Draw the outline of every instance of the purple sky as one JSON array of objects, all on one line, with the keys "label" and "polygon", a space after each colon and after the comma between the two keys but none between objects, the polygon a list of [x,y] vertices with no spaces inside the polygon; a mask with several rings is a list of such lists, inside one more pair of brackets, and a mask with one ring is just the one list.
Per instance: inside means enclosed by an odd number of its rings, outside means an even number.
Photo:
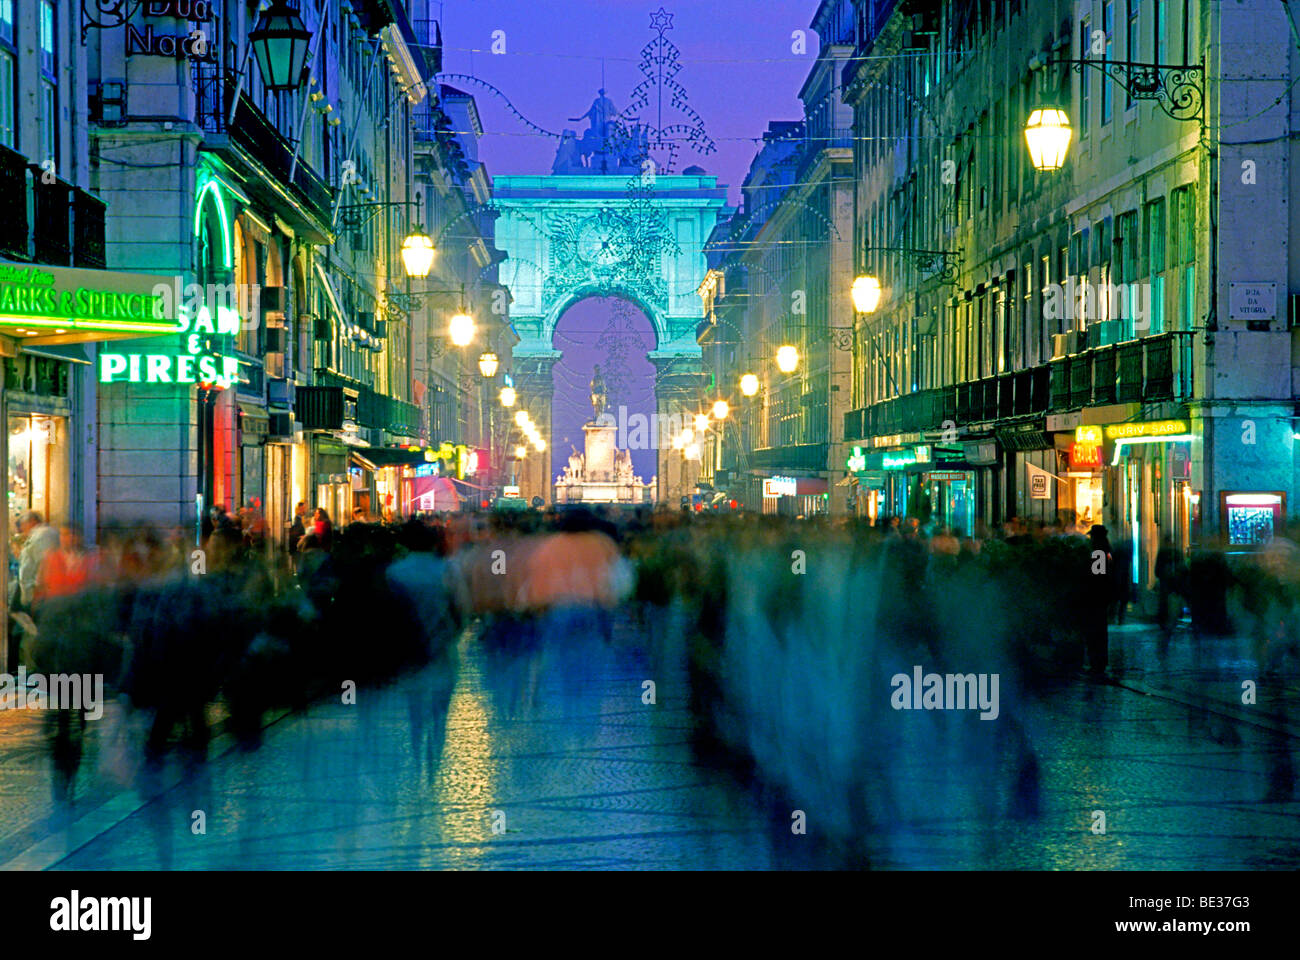
[{"label": "purple sky", "polygon": [[[430,3],[443,28],[444,73],[473,75],[500,89],[522,116],[548,131],[586,130],[587,122],[568,119],[585,114],[602,85],[617,109],[624,109],[642,76],[638,68],[643,47],[658,35],[650,26],[650,16],[661,8],[659,0],[454,0],[439,4]],[[666,36],[680,51],[680,69],[676,78],[718,149],[707,157],[681,149],[675,173],[697,164],[729,188],[730,203],[737,204],[741,183],[770,120],[798,120],[803,114],[797,94],[817,55],[817,38],[807,27],[818,0],[693,0],[661,4],[674,18]],[[607,351],[596,344],[614,314],[613,300],[589,300],[575,305],[561,318],[555,346],[565,352],[555,371],[554,436],[548,439],[553,461],[552,480],[567,463],[571,445],[583,449],[582,423],[591,418],[588,387],[595,363],[609,370]],[[476,98],[484,130],[479,153],[490,174],[550,174],[558,142],[523,125],[498,98],[478,85],[453,81]],[[630,412],[653,412],[653,367],[643,354],[654,346],[650,323],[639,310],[633,310],[632,331],[624,335],[628,359],[618,363],[628,377],[623,397],[611,397],[612,413],[623,402]],[[631,451],[636,472],[648,483],[655,471],[654,451]],[[792,54],[792,33],[806,30],[807,55]],[[506,54],[492,54],[493,33],[504,30]],[[664,125],[686,120],[665,100]]]},{"label": "purple sky", "polygon": [[[553,345],[564,354],[554,368],[555,391],[552,409],[552,478],[563,470],[574,447],[584,450],[583,424],[593,419],[589,388],[595,365],[599,364],[606,383],[610,413],[618,418],[620,405],[626,408],[625,422],[634,414],[653,415],[655,409],[653,387],[655,368],[646,355],[655,345],[652,323],[641,310],[617,298],[588,298],[575,304],[559,318]],[[647,484],[656,472],[655,450],[631,450],[635,471]],[[615,337],[619,341],[612,356],[607,344]],[[620,447],[628,446],[624,437],[616,438]]]},{"label": "purple sky", "polygon": [[[586,129],[567,120],[585,113],[602,85],[602,56],[606,93],[621,110],[642,76],[637,68],[642,47],[657,34],[650,29],[650,15],[662,6],[657,0],[448,0],[441,4],[445,72],[474,75],[502,90],[522,115],[546,130]],[[697,163],[731,188],[732,203],[769,119],[800,119],[798,91],[817,54],[817,37],[808,30],[808,54],[799,58],[791,53],[792,32],[806,29],[817,5],[816,0],[694,0],[662,4],[675,18],[665,36],[679,48],[682,66],[677,78],[719,149],[705,158],[683,150],[678,168]],[[485,129],[480,150],[491,174],[550,173],[557,143],[519,123],[493,95],[472,85],[465,90],[476,97]],[[492,55],[493,32],[505,31],[506,54]]]}]

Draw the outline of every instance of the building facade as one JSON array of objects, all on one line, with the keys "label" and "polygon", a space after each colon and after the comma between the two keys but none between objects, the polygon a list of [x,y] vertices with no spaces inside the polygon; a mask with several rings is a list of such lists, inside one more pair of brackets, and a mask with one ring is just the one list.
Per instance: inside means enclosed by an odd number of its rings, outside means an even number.
[{"label": "building facade", "polygon": [[[856,446],[861,511],[918,514],[967,532],[1019,516],[1085,529],[1098,522],[1133,550],[1133,582],[1150,585],[1158,547],[1214,543],[1245,551],[1282,529],[1294,507],[1292,273],[1286,240],[1295,230],[1287,204],[1294,101],[1287,80],[1295,61],[1289,12],[1278,4],[1065,0],[1058,2],[859,3],[859,59],[845,71],[846,98],[855,110],[858,270],[881,278],[882,306],[859,325],[854,409],[846,416],[845,438]],[[1062,169],[1042,172],[1032,164],[1023,131],[1033,109],[1063,107],[1074,131]]]},{"label": "building facade", "polygon": [[[424,278],[408,279],[401,254],[403,239],[421,228],[431,234],[455,216],[447,207],[466,190],[491,191],[483,173],[461,172],[459,154],[430,152],[420,119],[439,109],[440,31],[423,6],[411,13],[401,4],[342,1],[297,9],[309,35],[307,65],[297,89],[268,90],[248,42],[259,12],[242,4],[144,5],[127,22],[88,28],[89,180],[108,204],[107,259],[112,266],[152,273],[174,290],[183,329],[164,347],[130,344],[98,363],[100,521],[201,527],[213,506],[263,516],[274,541],[284,542],[297,503],[324,507],[337,522],[412,513],[418,475],[445,470],[435,451],[479,442],[459,414],[448,418],[427,369],[431,311],[419,302]],[[456,286],[478,279],[480,268],[444,256]],[[439,192],[426,186],[440,177],[455,185]]]},{"label": "building facade", "polygon": [[[751,509],[795,515],[842,514],[848,509],[842,430],[850,396],[853,361],[853,154],[851,136],[852,110],[842,102],[841,72],[855,45],[852,6],[844,0],[824,0],[810,24],[820,39],[820,50],[799,94],[805,108],[803,120],[772,122],[742,186],[743,207],[714,231],[707,248],[711,273],[702,289],[707,314],[697,333],[717,395],[729,401],[735,411],[734,422],[720,425],[702,474],[720,492]],[[794,348],[794,369],[783,371],[776,358],[781,347]],[[747,396],[740,388],[746,374],[757,377],[757,392]]]}]

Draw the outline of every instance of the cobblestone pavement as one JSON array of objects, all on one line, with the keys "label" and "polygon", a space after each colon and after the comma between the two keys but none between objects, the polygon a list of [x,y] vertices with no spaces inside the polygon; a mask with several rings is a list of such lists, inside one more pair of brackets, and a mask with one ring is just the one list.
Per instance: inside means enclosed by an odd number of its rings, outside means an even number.
[{"label": "cobblestone pavement", "polygon": [[[704,763],[691,745],[684,672],[671,641],[656,653],[625,625],[610,644],[597,639],[506,650],[467,634],[445,660],[379,691],[360,691],[356,705],[325,703],[271,722],[258,749],[244,752],[218,737],[205,764],[172,763],[152,775],[124,769],[110,742],[120,728],[107,716],[91,739],[72,823],[55,816],[38,716],[0,714],[0,864],[7,868],[121,869],[434,868],[758,869],[843,865],[816,841],[819,810],[807,809],[809,836],[791,836],[788,809],[776,811],[733,774]],[[1233,640],[1208,642],[1199,652],[1177,637],[1162,665],[1154,630],[1137,626],[1114,632],[1113,663],[1123,668],[1116,686],[1069,681],[1018,703],[1003,701],[1036,753],[1042,787],[1037,811],[1010,815],[1015,774],[973,715],[902,713],[884,777],[871,791],[888,809],[860,841],[872,866],[880,868],[1179,869],[1267,869],[1300,867],[1300,805],[1294,798],[1300,695],[1286,684],[1262,685],[1256,707],[1240,704],[1240,682],[1254,669]],[[642,702],[646,679],[655,679],[655,704]],[[1092,832],[1098,809],[1106,814],[1106,833]]]}]

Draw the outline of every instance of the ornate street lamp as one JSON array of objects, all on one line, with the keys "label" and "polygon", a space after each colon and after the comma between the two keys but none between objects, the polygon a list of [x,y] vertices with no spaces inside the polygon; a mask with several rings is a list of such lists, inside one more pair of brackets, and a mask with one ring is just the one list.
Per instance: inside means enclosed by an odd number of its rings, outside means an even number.
[{"label": "ornate street lamp", "polygon": [[295,9],[283,0],[274,0],[270,8],[264,12],[248,38],[257,61],[264,85],[271,90],[296,90],[300,84],[307,58],[309,45],[312,35]]},{"label": "ornate street lamp", "polygon": [[464,347],[473,341],[475,333],[475,324],[473,318],[468,313],[460,312],[453,316],[449,322],[449,336],[453,344],[458,347]]},{"label": "ornate street lamp", "polygon": [[481,375],[485,378],[492,378],[495,374],[499,366],[499,360],[496,354],[490,351],[482,354],[479,359],[478,363]]},{"label": "ornate street lamp", "polygon": [[748,373],[741,377],[740,384],[741,391],[744,396],[749,397],[756,395],[760,386],[758,377],[754,374]]},{"label": "ornate street lamp", "polygon": [[777,365],[781,372],[786,373],[791,373],[797,368],[799,360],[798,352],[794,346],[790,345],[783,345],[778,349],[776,357]]},{"label": "ornate street lamp", "polygon": [[418,227],[404,239],[401,252],[404,267],[408,277],[415,278],[427,277],[434,259],[435,249],[431,238],[423,231],[422,227]]},{"label": "ornate street lamp", "polygon": [[873,313],[877,308],[880,302],[882,293],[879,279],[874,276],[859,276],[853,282],[851,294],[855,309],[859,313]]},{"label": "ornate street lamp", "polygon": [[1024,130],[1025,137],[1032,164],[1040,172],[1056,171],[1063,167],[1072,135],[1072,131],[1066,111],[1053,107],[1042,107],[1032,111]]}]

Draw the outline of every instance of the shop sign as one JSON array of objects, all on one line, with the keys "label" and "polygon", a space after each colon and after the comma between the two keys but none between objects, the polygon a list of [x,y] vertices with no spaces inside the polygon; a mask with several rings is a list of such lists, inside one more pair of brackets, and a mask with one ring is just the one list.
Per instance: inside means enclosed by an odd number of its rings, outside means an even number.
[{"label": "shop sign", "polygon": [[968,478],[968,474],[962,471],[932,471],[924,474],[923,478],[925,482],[953,482],[964,481]]},{"label": "shop sign", "polygon": [[1075,429],[1079,426],[1082,416],[1081,410],[1068,413],[1047,415],[1046,420],[1046,432],[1062,432]]},{"label": "shop sign", "polygon": [[[140,55],[184,59],[215,61],[215,53],[210,42],[210,32],[202,27],[191,29],[186,35],[154,34],[154,24],[146,24],[142,30],[130,23],[126,23],[126,55],[131,56]],[[146,17],[205,24],[213,22],[214,14],[209,0],[145,0],[142,12]]]},{"label": "shop sign", "polygon": [[852,455],[846,460],[846,465],[849,472],[858,473],[866,470],[866,457],[861,447],[854,446]]},{"label": "shop sign", "polygon": [[0,322],[39,328],[42,334],[65,332],[69,329],[148,334],[177,330],[177,325],[166,308],[168,302],[158,294],[155,277],[86,269],[54,268],[0,264]]},{"label": "shop sign", "polygon": [[882,458],[882,465],[885,470],[901,470],[918,463],[916,450],[903,450],[905,451],[885,452]]},{"label": "shop sign", "polygon": [[790,477],[772,477],[763,480],[763,497],[772,498],[782,496],[795,496],[797,489],[797,479]]},{"label": "shop sign", "polygon": [[1277,308],[1277,284],[1273,282],[1230,282],[1229,287],[1229,318],[1236,320],[1271,320],[1276,318]]},{"label": "shop sign", "polygon": [[1101,426],[1093,425],[1082,425],[1075,428],[1075,443],[1081,445],[1087,445],[1098,446],[1103,443],[1103,431]]},{"label": "shop sign", "polygon": [[1171,450],[1171,478],[1175,480],[1191,480],[1191,455],[1187,443],[1175,443]]},{"label": "shop sign", "polygon": [[1093,470],[1098,469],[1102,466],[1101,447],[1096,444],[1074,442],[1069,449],[1069,462],[1071,470]]},{"label": "shop sign", "polygon": [[1170,436],[1186,434],[1190,431],[1187,422],[1180,420],[1165,420],[1159,421],[1111,424],[1105,427],[1105,437],[1110,440],[1124,440],[1140,438]]}]

